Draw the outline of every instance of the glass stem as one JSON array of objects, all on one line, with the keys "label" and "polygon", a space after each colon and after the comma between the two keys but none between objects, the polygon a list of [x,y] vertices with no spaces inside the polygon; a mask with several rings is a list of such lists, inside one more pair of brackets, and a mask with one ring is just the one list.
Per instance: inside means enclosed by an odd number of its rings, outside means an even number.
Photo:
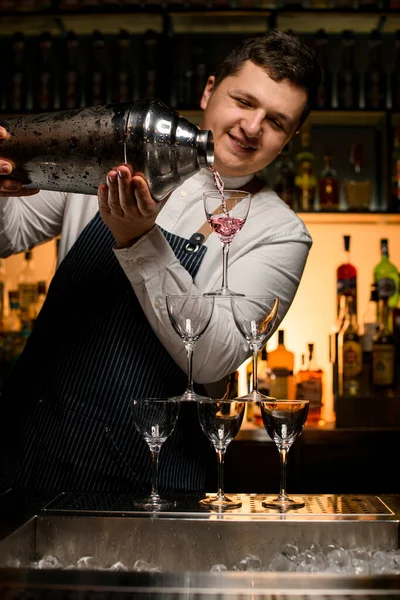
[{"label": "glass stem", "polygon": [[218,495],[217,493],[218,498],[224,498],[224,493],[223,489],[224,485],[224,461],[225,449],[219,448],[216,449],[217,452],[218,460]]},{"label": "glass stem", "polygon": [[158,466],[159,462],[160,446],[151,446],[152,468],[152,486],[151,497],[159,499],[158,486]]},{"label": "glass stem", "polygon": [[250,343],[250,347],[252,351],[252,385],[253,393],[258,394],[258,350],[259,352],[258,344],[254,342]]},{"label": "glass stem", "polygon": [[193,384],[193,359],[194,343],[192,342],[185,342],[185,346],[187,355],[187,368],[188,374],[187,387],[187,391],[191,393],[194,393]]},{"label": "glass stem", "polygon": [[222,246],[223,265],[222,276],[222,289],[228,289],[228,258],[230,247],[230,243],[223,243]]},{"label": "glass stem", "polygon": [[284,447],[279,447],[280,463],[280,487],[279,500],[285,500],[287,495],[286,492],[286,485],[287,463],[287,456],[288,450]]}]

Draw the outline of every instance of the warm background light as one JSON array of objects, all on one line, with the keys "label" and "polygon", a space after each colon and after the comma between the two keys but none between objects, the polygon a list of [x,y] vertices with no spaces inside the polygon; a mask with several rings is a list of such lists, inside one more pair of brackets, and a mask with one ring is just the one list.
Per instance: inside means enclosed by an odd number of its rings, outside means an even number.
[{"label": "warm background light", "polygon": [[[360,325],[368,302],[370,286],[373,280],[373,269],[380,259],[380,238],[388,237],[390,258],[400,271],[400,216],[382,215],[325,215],[312,213],[301,215],[311,234],[314,241],[299,289],[291,308],[281,326],[286,332],[285,339],[287,347],[296,354],[296,370],[300,367],[301,354],[306,352],[308,342],[314,342],[317,361],[325,371],[324,418],[329,421],[333,419],[333,406],[331,390],[331,371],[329,362],[328,337],[336,316],[336,268],[344,259],[343,235],[351,235],[351,260],[358,270],[358,312]],[[32,251],[37,279],[48,279],[54,266],[55,254],[55,241],[37,247]],[[22,266],[23,254],[19,254],[4,260],[10,287],[16,289],[18,275]],[[276,333],[268,343],[268,349],[272,350],[277,344]]]}]

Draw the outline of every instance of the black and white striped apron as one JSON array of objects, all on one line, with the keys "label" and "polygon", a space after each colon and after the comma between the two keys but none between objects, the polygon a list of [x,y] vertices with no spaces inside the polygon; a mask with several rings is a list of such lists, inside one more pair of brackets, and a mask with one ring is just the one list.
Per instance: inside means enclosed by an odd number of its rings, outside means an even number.
[{"label": "black and white striped apron", "polygon": [[[60,265],[49,288],[48,295],[25,349],[6,384],[1,402],[3,450],[0,457],[0,490],[12,486],[35,490],[143,492],[150,484],[150,451],[135,429],[130,404],[132,397],[161,397],[181,394],[186,386],[186,376],[169,355],[150,327],[128,279],[121,268],[112,250],[114,238],[97,213],[81,234]],[[207,466],[215,461],[215,457],[198,423],[195,404],[182,403],[177,428],[161,450],[160,471],[160,489],[172,491],[203,491]],[[197,253],[186,253],[187,240],[163,231],[176,256],[194,278],[207,248],[201,247]]]}]

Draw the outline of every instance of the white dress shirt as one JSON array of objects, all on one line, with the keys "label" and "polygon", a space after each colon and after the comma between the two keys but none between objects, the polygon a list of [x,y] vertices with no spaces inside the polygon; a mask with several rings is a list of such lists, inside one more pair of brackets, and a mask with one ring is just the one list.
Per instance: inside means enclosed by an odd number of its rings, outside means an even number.
[{"label": "white dress shirt", "polygon": [[[279,318],[276,327],[286,313],[297,290],[311,244],[311,238],[304,224],[290,208],[271,190],[264,188],[253,196],[248,217],[244,226],[232,242],[229,255],[228,285],[232,290],[248,295],[278,296],[280,300]],[[113,251],[126,274],[155,333],[176,362],[186,371],[186,353],[182,342],[170,325],[166,309],[165,298],[166,294],[203,293],[217,289],[221,285],[222,267],[222,255],[221,242],[215,233],[211,233],[205,243],[207,250],[194,281],[177,259],[161,231],[155,227],[130,247]],[[36,195],[28,197],[0,199],[0,256],[4,257],[27,249],[61,234],[59,263],[98,210],[97,196],[47,191],[43,191]],[[194,355],[193,372],[195,381],[202,383],[216,382],[239,366],[249,354],[248,346],[234,324],[228,299],[218,298],[210,326],[197,343]],[[202,198],[203,191],[215,188],[211,172],[203,169],[175,190],[157,217],[157,224],[169,232],[189,239],[206,221]],[[237,189],[252,178],[248,177],[224,179],[225,189]]]}]

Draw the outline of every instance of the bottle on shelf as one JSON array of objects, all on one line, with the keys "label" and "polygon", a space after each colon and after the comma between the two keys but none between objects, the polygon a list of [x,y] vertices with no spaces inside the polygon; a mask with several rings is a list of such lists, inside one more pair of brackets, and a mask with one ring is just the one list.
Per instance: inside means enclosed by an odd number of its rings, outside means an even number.
[{"label": "bottle on shelf", "polygon": [[343,109],[359,109],[360,78],[355,63],[355,47],[356,39],[353,31],[349,30],[345,30],[342,34],[341,45],[341,60],[339,70],[337,74],[338,108]]},{"label": "bottle on shelf", "polygon": [[86,106],[101,106],[106,104],[108,99],[108,84],[107,86],[108,77],[105,65],[106,48],[106,44],[104,36],[99,30],[95,30],[92,34],[90,42],[90,59],[88,65],[88,72],[86,76],[87,85],[86,94]]},{"label": "bottle on shelf", "polygon": [[336,169],[333,168],[333,156],[330,151],[326,151],[323,158],[324,162],[324,166],[321,171],[318,184],[319,192],[319,209],[322,210],[335,211],[339,209],[340,195],[338,175]]},{"label": "bottle on shelf", "polygon": [[37,303],[37,280],[32,258],[32,251],[25,251],[22,268],[18,280],[18,296],[21,319],[23,326],[27,323],[30,328],[31,324],[35,317],[35,307]]},{"label": "bottle on shelf", "polygon": [[159,57],[158,54],[159,47],[158,34],[153,29],[149,29],[145,32],[143,41],[144,47],[144,54],[145,58],[143,62],[142,78],[141,85],[141,97],[148,99],[158,97],[159,82],[157,77]]},{"label": "bottle on shelf", "polygon": [[34,307],[33,311],[34,315],[34,319],[36,319],[40,312],[46,298],[47,294],[47,286],[46,281],[40,279],[37,283],[37,301]]},{"label": "bottle on shelf", "polygon": [[294,353],[287,349],[285,345],[285,332],[281,328],[278,332],[278,344],[276,348],[268,353],[268,363],[274,377],[271,377],[270,386],[270,395],[275,398],[280,399],[295,399],[294,366]]},{"label": "bottle on shelf", "polygon": [[35,75],[34,82],[33,107],[35,111],[50,111],[55,108],[56,96],[56,84],[54,60],[54,53],[53,36],[48,30],[39,35],[39,50],[37,74]]},{"label": "bottle on shelf", "polygon": [[363,317],[361,341],[362,349],[362,362],[363,364],[361,380],[361,395],[364,397],[370,395],[371,391],[372,352],[373,346],[373,339],[377,332],[379,324],[379,319],[377,318],[378,310],[378,294],[376,284],[372,284],[370,294],[369,301]]},{"label": "bottle on shelf", "polygon": [[10,57],[11,61],[8,80],[6,87],[5,108],[6,112],[23,112],[27,110],[28,106],[28,90],[26,64],[26,39],[24,34],[20,32],[13,33],[11,41],[11,52]]},{"label": "bottle on shelf", "polygon": [[134,98],[134,75],[132,67],[132,41],[130,33],[122,28],[116,38],[113,73],[112,99],[114,103],[125,102],[131,102]]},{"label": "bottle on shelf", "polygon": [[375,29],[371,33],[368,40],[368,66],[365,74],[364,83],[364,101],[366,109],[385,109],[387,104],[387,72],[383,69],[382,52],[382,37],[379,31]]},{"label": "bottle on shelf", "polygon": [[77,35],[72,31],[68,31],[65,37],[63,51],[63,61],[65,66],[61,82],[60,91],[60,108],[66,110],[80,108],[82,101],[82,79],[79,67],[79,41]]},{"label": "bottle on shelf", "polygon": [[205,54],[205,50],[204,46],[199,44],[194,47],[192,64],[193,63],[192,91],[191,98],[191,106],[196,109],[198,109],[205,85],[206,85],[208,77],[208,71]]},{"label": "bottle on shelf", "polygon": [[[390,79],[391,95],[391,105],[392,109],[397,111],[400,110],[400,28],[395,32],[394,45],[394,54],[393,69],[391,73]],[[400,7],[400,1],[399,3],[399,9]]]},{"label": "bottle on shelf", "polygon": [[315,35],[314,44],[317,57],[322,70],[321,80],[316,93],[315,106],[318,109],[330,109],[332,106],[332,73],[330,67],[330,62],[328,58],[328,45],[329,39],[325,29],[319,29]]},{"label": "bottle on shelf", "polygon": [[337,267],[336,274],[337,315],[339,316],[340,312],[340,299],[342,295],[352,299],[355,313],[357,316],[357,268],[351,263],[350,251],[351,235],[343,235],[344,245],[344,258],[342,263]]},{"label": "bottle on shelf", "polygon": [[379,330],[373,340],[372,357],[372,385],[376,393],[383,390],[394,393],[395,385],[395,340],[392,329],[388,301],[388,297],[381,297],[379,300],[379,313],[380,317]]},{"label": "bottle on shelf", "polygon": [[308,124],[302,127],[300,134],[300,141],[301,147],[295,158],[297,173],[295,177],[296,199],[297,209],[307,211],[314,209],[315,192],[317,184],[317,179],[314,172],[315,156],[311,149],[311,132]]},{"label": "bottle on shelf", "polygon": [[396,128],[394,131],[393,142],[392,158],[391,165],[391,207],[392,211],[396,212],[400,212],[400,128]]},{"label": "bottle on shelf", "polygon": [[359,333],[359,329],[353,299],[349,297],[347,305],[347,312],[346,319],[340,334],[341,338],[338,345],[341,347],[342,361],[342,368],[338,370],[342,377],[342,382],[339,383],[339,392],[341,396],[359,396],[361,389],[361,380],[363,364],[362,363],[362,348]]},{"label": "bottle on shelf", "polygon": [[9,290],[8,294],[9,298],[9,312],[5,320],[4,325],[4,332],[20,332],[22,328],[22,322],[20,316],[19,298],[19,294],[18,290]]},{"label": "bottle on shelf", "polygon": [[294,210],[297,208],[296,203],[295,175],[294,164],[290,157],[289,145],[287,145],[282,149],[281,153],[275,162],[276,174],[274,190],[283,201]]},{"label": "bottle on shelf", "polygon": [[7,277],[3,259],[0,259],[0,331],[4,329],[4,324],[6,313],[6,295],[8,291],[7,288]]},{"label": "bottle on shelf", "polygon": [[[395,365],[400,365],[400,303],[397,307],[392,309],[392,320],[393,332],[395,347]],[[397,395],[400,395],[400,376],[397,374]]]},{"label": "bottle on shelf", "polygon": [[399,274],[397,268],[389,260],[388,238],[381,238],[381,260],[375,267],[373,273],[374,282],[377,284],[378,298],[381,299],[387,299],[389,308],[394,308],[397,306],[399,299]]},{"label": "bottle on shelf", "polygon": [[339,346],[339,336],[345,322],[347,314],[347,306],[348,296],[343,294],[339,298],[339,308],[337,317],[335,323],[332,327],[329,337],[329,360],[332,365],[332,394],[333,392],[334,402],[339,394],[339,354],[342,350]]},{"label": "bottle on shelf", "polygon": [[350,153],[350,162],[352,173],[351,178],[346,178],[344,182],[344,190],[348,210],[359,211],[366,211],[370,209],[372,194],[372,185],[370,179],[364,175],[364,155],[362,145],[359,143],[354,143],[351,148]]},{"label": "bottle on shelf", "polygon": [[300,400],[305,399],[309,400],[309,408],[307,420],[307,424],[312,425],[316,425],[321,424],[321,412],[323,404],[323,382],[324,372],[318,365],[315,355],[315,348],[314,343],[308,343],[308,360],[305,368],[300,370],[297,374],[296,399]]},{"label": "bottle on shelf", "polygon": [[[258,352],[257,367],[257,377],[258,391],[262,394],[269,396],[271,395],[271,389],[272,381],[276,378],[268,363],[268,355],[266,345]],[[258,404],[253,402],[247,402],[247,420],[259,426],[263,425],[262,417],[260,408]],[[247,368],[247,388],[249,393],[253,392],[252,361],[249,361]]]}]

